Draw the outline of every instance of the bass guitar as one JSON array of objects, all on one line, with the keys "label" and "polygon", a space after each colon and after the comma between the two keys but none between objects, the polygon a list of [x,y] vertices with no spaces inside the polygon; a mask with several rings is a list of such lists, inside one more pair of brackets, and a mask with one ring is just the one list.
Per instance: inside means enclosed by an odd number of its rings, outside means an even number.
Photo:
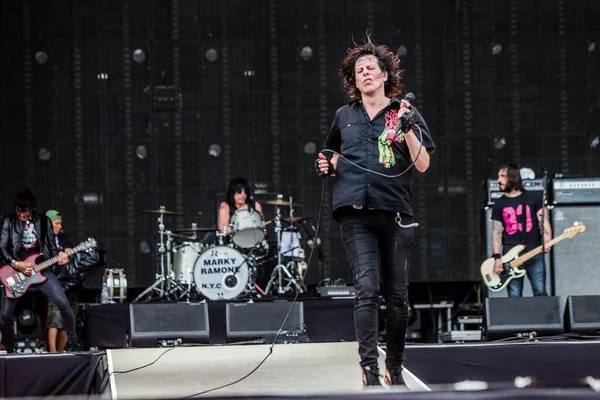
[{"label": "bass guitar", "polygon": [[[489,289],[494,292],[500,291],[506,287],[512,279],[523,277],[526,271],[520,268],[524,262],[543,252],[541,245],[520,256],[519,255],[524,249],[525,245],[517,245],[501,257],[503,271],[498,275],[494,270],[495,258],[487,258],[481,265],[480,270],[483,281]],[[571,239],[577,234],[585,231],[586,227],[581,224],[577,223],[572,227],[566,228],[560,236],[556,237],[546,244],[546,246],[552,246],[567,238]]]},{"label": "bass guitar", "polygon": [[[32,267],[32,274],[28,276],[16,270],[10,265],[6,265],[0,268],[0,280],[4,286],[8,298],[18,298],[22,296],[28,291],[31,286],[43,283],[47,278],[41,272],[41,271],[58,263],[58,256],[49,259],[38,264],[36,261],[40,254],[32,254],[23,261],[29,263]],[[91,238],[64,253],[69,256],[81,251],[86,251],[96,247],[97,243],[95,239]]]}]

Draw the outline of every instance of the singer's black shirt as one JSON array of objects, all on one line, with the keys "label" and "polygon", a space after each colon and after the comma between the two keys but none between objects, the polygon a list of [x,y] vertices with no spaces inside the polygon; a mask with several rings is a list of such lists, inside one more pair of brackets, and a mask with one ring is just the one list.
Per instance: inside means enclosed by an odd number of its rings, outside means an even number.
[{"label": "singer's black shirt", "polygon": [[[354,100],[337,110],[326,140],[325,148],[336,151],[358,166],[390,176],[399,174],[406,170],[411,163],[410,153],[401,133],[397,135],[398,121],[397,113],[400,107],[400,99],[392,98],[388,106],[382,110],[371,121],[360,100]],[[411,182],[412,167],[402,176],[390,178],[365,171],[339,157],[337,164],[333,196],[333,218],[339,222],[339,212],[343,206],[361,205],[366,208],[398,212],[413,217]],[[415,123],[421,129],[423,146],[431,154],[436,149],[428,128],[419,112],[415,108]],[[380,145],[380,137],[393,140],[391,147]],[[419,129],[413,127],[413,133],[420,139]],[[326,158],[332,158],[332,153],[324,151]]]}]

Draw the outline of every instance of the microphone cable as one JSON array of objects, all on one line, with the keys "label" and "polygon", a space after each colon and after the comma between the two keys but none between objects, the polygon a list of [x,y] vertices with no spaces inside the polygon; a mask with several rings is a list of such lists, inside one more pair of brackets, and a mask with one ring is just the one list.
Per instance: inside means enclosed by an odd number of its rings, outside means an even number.
[{"label": "microphone cable", "polygon": [[[186,398],[194,397],[206,394],[218,390],[232,386],[244,380],[249,377],[261,367],[273,353],[273,349],[294,307],[297,302],[300,291],[297,291],[290,307],[273,341],[269,347],[267,355],[261,360],[257,366],[244,376],[232,382],[183,397]],[[313,240],[317,237],[320,227],[321,218],[322,216],[323,204],[326,181],[323,180],[321,192],[320,203],[316,226]],[[301,280],[301,286],[303,285],[307,272],[310,267],[310,263],[315,250],[316,246],[313,246],[309,255],[306,269],[302,275]]]},{"label": "microphone cable", "polygon": [[403,171],[399,174],[391,175],[386,174],[363,167],[349,160],[341,154],[333,150],[329,149],[324,149],[320,151],[323,152],[327,152],[332,153],[338,155],[338,157],[347,162],[355,167],[360,169],[366,172],[370,173],[387,178],[396,178],[402,176],[408,172],[414,165],[419,157],[423,147],[423,137],[421,129],[417,124],[412,126],[418,128],[420,137],[420,146],[415,159],[411,161],[410,165]]},{"label": "microphone cable", "polygon": [[[297,291],[295,296],[289,309],[273,341],[269,347],[267,355],[261,360],[255,368],[242,377],[232,382],[209,389],[183,397],[187,398],[199,396],[218,390],[232,386],[246,379],[256,372],[267,360],[273,353],[273,349],[294,307],[297,302],[300,291]],[[415,158],[405,170],[399,174],[391,175],[384,174],[358,165],[344,157],[342,154],[330,149],[324,149],[320,152],[330,152],[337,155],[345,161],[358,168],[366,172],[381,176],[388,178],[397,178],[407,173],[414,165],[420,154],[423,147],[423,135],[421,129],[417,124],[413,124],[410,128],[414,127],[418,128],[420,139],[420,148]],[[327,180],[323,179],[318,216],[313,240],[317,237],[319,231],[322,214],[325,188]],[[310,265],[311,260],[316,246],[313,246],[310,253],[307,263],[307,267],[302,276],[301,280],[301,284],[303,284]]]}]

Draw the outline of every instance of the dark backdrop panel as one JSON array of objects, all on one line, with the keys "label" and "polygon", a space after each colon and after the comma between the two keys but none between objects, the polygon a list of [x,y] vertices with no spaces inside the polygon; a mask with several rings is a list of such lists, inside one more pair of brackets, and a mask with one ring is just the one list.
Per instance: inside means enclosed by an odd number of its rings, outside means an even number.
[{"label": "dark backdrop panel", "polygon": [[[118,1],[71,2],[65,7],[49,2],[34,3],[2,2],[0,34],[0,212],[11,212],[13,194],[26,184],[39,196],[40,208],[58,207],[65,216],[66,230],[79,241],[93,235],[108,252],[109,267],[126,268],[130,287],[144,287],[153,281],[157,265],[157,217],[138,212],[163,206],[186,215],[167,218],[167,229],[215,224],[215,194],[225,192],[227,180],[242,174],[263,192],[291,195],[300,205],[294,215],[310,217],[309,228],[316,227],[321,203],[321,180],[314,172],[313,162],[323,143],[335,111],[348,101],[339,78],[339,64],[351,43],[363,41],[367,29],[375,41],[384,42],[400,54],[407,89],[417,96],[416,104],[426,120],[438,146],[428,172],[413,179],[415,217],[421,225],[416,234],[411,267],[412,282],[477,280],[481,255],[478,218],[483,199],[480,186],[503,162],[516,161],[539,172],[544,165],[550,172],[588,176],[598,171],[597,137],[600,84],[594,66],[599,62],[595,42],[600,32],[593,18],[600,6],[592,0],[568,4],[559,0],[538,3],[416,0],[398,17],[392,2],[346,0],[338,3],[323,0],[243,2],[232,0],[209,2],[124,0]],[[311,263],[307,279],[312,284],[326,278],[349,280],[349,268],[339,236],[339,226],[331,218],[331,181],[327,181],[320,223],[320,257]],[[276,211],[269,205],[264,212],[269,219]],[[272,195],[260,195],[263,202]]]}]

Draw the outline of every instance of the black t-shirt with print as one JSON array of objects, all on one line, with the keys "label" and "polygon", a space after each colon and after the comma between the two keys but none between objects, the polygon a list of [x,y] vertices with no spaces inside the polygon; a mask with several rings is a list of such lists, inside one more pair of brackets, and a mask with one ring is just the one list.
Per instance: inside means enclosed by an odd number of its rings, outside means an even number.
[{"label": "black t-shirt with print", "polygon": [[[492,210],[492,220],[499,221],[503,224],[504,229],[503,234],[503,254],[518,244],[524,244],[527,251],[541,245],[541,241],[537,213],[542,207],[542,196],[541,192],[529,192],[527,191],[515,197],[508,197],[505,195],[499,198],[495,203]],[[523,213],[523,203],[525,203],[525,213]]]},{"label": "black t-shirt with print", "polygon": [[29,255],[41,252],[40,251],[39,242],[38,238],[39,234],[35,229],[35,225],[33,221],[28,220],[24,224],[23,231],[19,247],[19,252],[18,257],[22,260],[26,259]]}]

